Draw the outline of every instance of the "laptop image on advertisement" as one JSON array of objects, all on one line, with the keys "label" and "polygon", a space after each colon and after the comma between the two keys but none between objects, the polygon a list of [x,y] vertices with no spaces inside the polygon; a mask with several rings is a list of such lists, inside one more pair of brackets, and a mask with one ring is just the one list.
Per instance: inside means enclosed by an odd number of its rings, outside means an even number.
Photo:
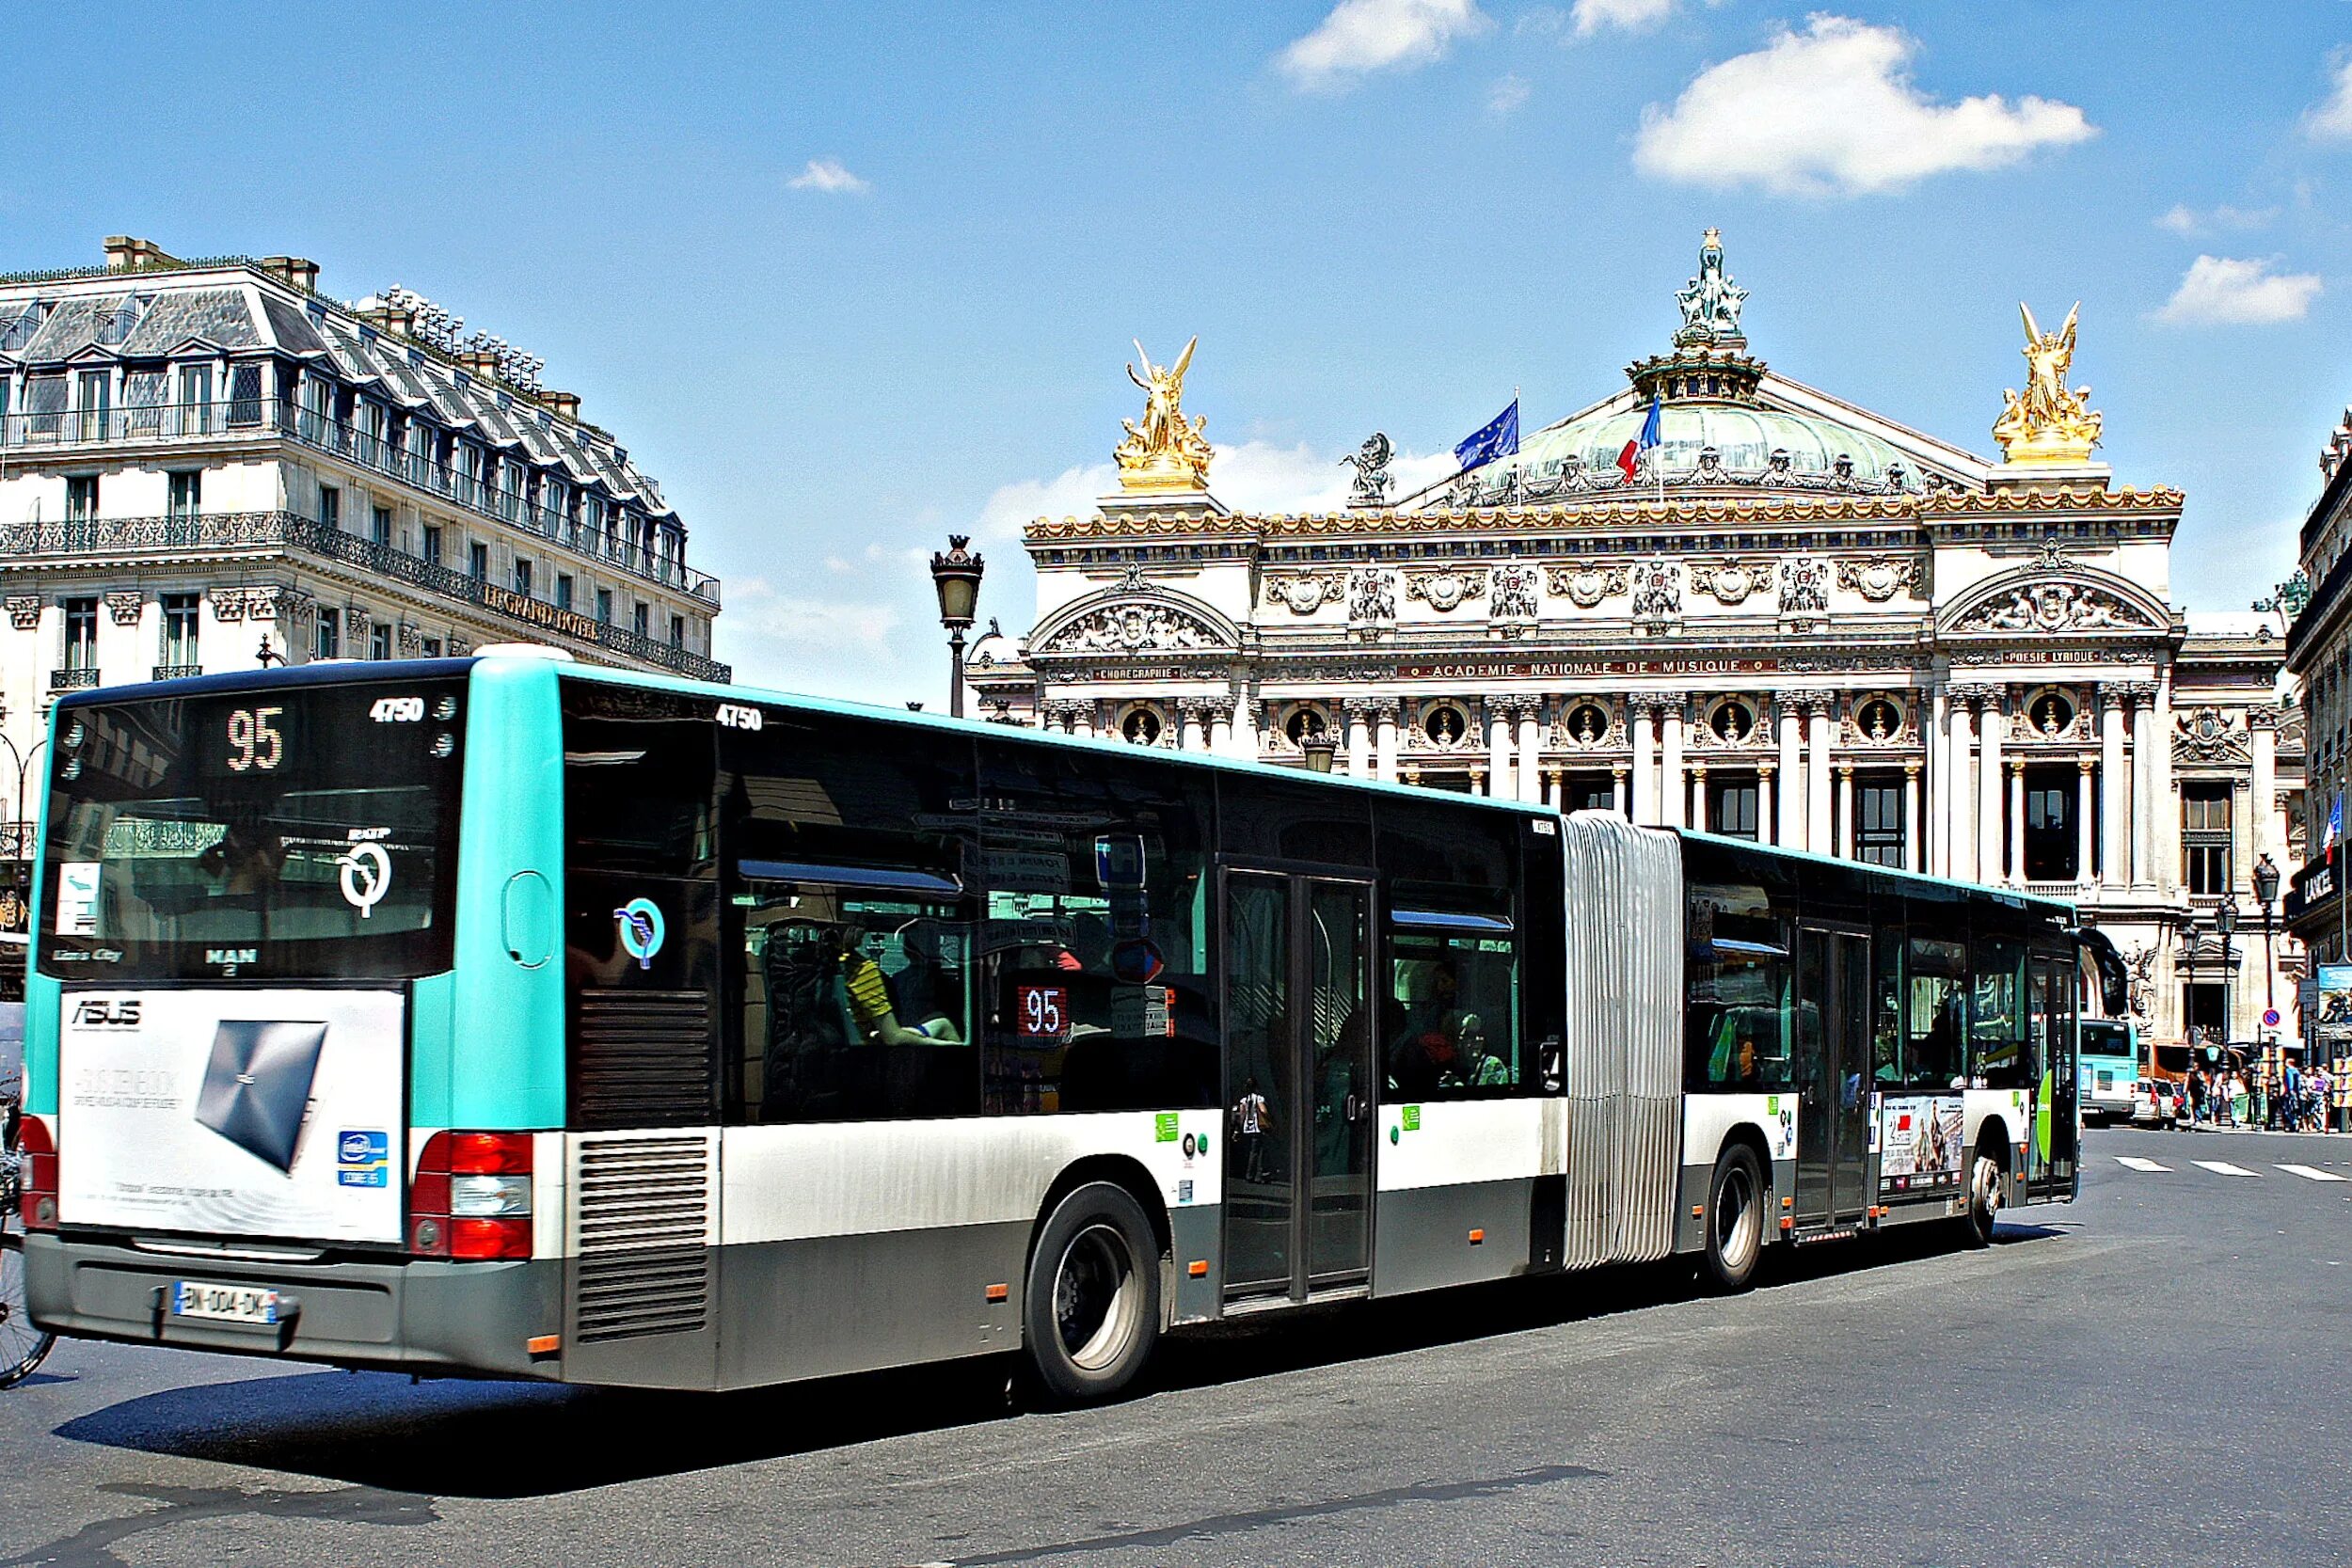
[{"label": "laptop image on advertisement", "polygon": [[197,1121],[284,1172],[290,1172],[309,1106],[311,1088],[327,1025],[319,1022],[223,1021],[217,1027],[195,1111]]}]

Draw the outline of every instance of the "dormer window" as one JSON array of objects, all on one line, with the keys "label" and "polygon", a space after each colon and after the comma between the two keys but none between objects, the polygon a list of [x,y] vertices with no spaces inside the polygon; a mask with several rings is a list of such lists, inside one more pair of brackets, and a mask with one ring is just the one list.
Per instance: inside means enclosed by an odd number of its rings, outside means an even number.
[{"label": "dormer window", "polygon": [[147,296],[130,295],[122,298],[109,309],[101,305],[94,341],[102,345],[119,346],[128,340],[150,302]]},{"label": "dormer window", "polygon": [[21,350],[30,343],[54,309],[54,303],[35,300],[24,303],[11,317],[0,317],[0,352],[12,352]]}]

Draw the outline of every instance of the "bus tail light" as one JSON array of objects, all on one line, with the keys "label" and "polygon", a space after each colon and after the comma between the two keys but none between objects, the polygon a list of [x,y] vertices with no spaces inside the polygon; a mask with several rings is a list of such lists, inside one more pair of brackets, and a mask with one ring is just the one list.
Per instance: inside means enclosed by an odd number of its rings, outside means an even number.
[{"label": "bus tail light", "polygon": [[409,1237],[412,1255],[465,1260],[528,1259],[532,1254],[532,1136],[527,1132],[444,1132],[433,1133],[422,1149],[409,1190]]},{"label": "bus tail light", "polygon": [[56,1143],[44,1117],[28,1113],[22,1117],[18,1131],[20,1164],[20,1219],[26,1229],[54,1230],[58,1219],[58,1160]]}]

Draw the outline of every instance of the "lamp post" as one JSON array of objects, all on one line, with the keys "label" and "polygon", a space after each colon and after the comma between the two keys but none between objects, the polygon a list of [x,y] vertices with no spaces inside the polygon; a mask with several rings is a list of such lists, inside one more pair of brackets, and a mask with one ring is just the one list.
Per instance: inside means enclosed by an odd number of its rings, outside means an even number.
[{"label": "lamp post", "polygon": [[2198,1064],[2197,1052],[2198,1038],[2194,1002],[2198,988],[2197,958],[2200,926],[2198,916],[2192,909],[2181,921],[2181,933],[2188,974],[2188,990],[2185,999],[2184,1040],[2186,1051],[2189,1076],[2195,1075]]},{"label": "lamp post", "polygon": [[2233,937],[2238,923],[2238,912],[2234,904],[2234,897],[2232,894],[2224,895],[2215,911],[2216,927],[2221,942],[2221,1045],[2227,1051],[2231,1025]]},{"label": "lamp post", "polygon": [[963,716],[963,683],[964,634],[974,624],[977,592],[984,569],[984,559],[968,551],[969,536],[949,535],[949,551],[933,555],[930,567],[938,601],[942,625],[950,634],[951,661],[950,716]]},{"label": "lamp post", "polygon": [[2279,870],[2266,852],[2261,855],[2252,873],[2254,892],[2262,912],[2265,966],[2265,1019],[2275,1007],[2275,957],[2273,951],[2273,910],[2279,892],[2280,878]]},{"label": "lamp post", "polygon": [[269,633],[263,632],[256,654],[257,663],[265,669],[286,663],[286,656],[273,648]]},{"label": "lamp post", "polygon": [[1321,774],[1331,773],[1336,747],[1327,729],[1318,725],[1310,729],[1301,743],[1307,770]]}]

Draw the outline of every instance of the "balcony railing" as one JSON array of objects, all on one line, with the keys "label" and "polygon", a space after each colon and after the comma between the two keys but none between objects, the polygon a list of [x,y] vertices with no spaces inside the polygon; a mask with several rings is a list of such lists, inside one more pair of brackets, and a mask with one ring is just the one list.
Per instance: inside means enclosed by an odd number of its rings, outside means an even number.
[{"label": "balcony railing", "polygon": [[230,398],[189,404],[13,413],[0,419],[0,451],[18,452],[240,437],[289,438],[519,529],[634,577],[679,590],[716,607],[720,605],[721,580],[660,551],[578,525],[561,512],[530,504],[527,496],[393,445],[382,437],[298,404],[273,398]]},{"label": "balcony railing", "polygon": [[192,677],[202,673],[201,663],[183,663],[180,664],[157,664],[151,668],[151,679],[159,681]]},{"label": "balcony railing", "polygon": [[99,672],[95,666],[59,668],[51,672],[48,689],[52,693],[92,689],[99,685]]},{"label": "balcony railing", "polygon": [[[134,555],[164,550],[268,548],[298,550],[357,567],[479,609],[535,631],[555,633],[689,677],[717,682],[731,680],[728,665],[484,580],[292,513],[259,512],[0,525],[0,561],[85,555]],[[94,669],[53,672],[51,690],[62,690],[98,684]]]}]

